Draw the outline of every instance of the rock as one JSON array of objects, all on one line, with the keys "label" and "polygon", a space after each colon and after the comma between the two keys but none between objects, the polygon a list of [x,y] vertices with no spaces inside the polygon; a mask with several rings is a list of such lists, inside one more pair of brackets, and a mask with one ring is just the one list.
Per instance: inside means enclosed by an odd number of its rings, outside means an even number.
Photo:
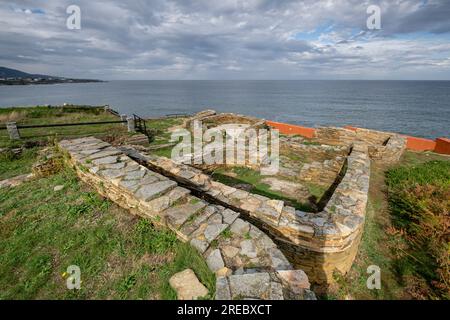
[{"label": "rock", "polygon": [[118,185],[124,188],[133,193],[139,188],[139,181],[137,180],[121,180]]},{"label": "rock", "polygon": [[0,181],[0,188],[13,187],[17,186],[27,181],[31,180],[34,176],[33,174],[24,174],[22,175],[21,175],[4,180]]},{"label": "rock", "polygon": [[281,213],[284,205],[284,201],[278,200],[274,200],[274,199],[266,202],[266,204],[270,206],[275,209],[278,213]]},{"label": "rock", "polygon": [[221,277],[230,276],[232,274],[232,270],[226,267],[224,267],[216,271],[216,275],[217,277]]},{"label": "rock", "polygon": [[230,289],[229,287],[227,278],[223,276],[218,276],[216,282],[216,288],[215,299],[218,300],[231,300],[231,296]]},{"label": "rock", "polygon": [[168,280],[171,286],[177,293],[178,300],[194,300],[199,298],[204,297],[208,294],[207,288],[199,281],[194,272],[190,268],[183,271],[175,274]]},{"label": "rock", "polygon": [[54,192],[61,191],[64,187],[64,185],[59,185],[55,186],[53,190],[56,191]]},{"label": "rock", "polygon": [[92,163],[94,163],[96,165],[110,164],[117,163],[117,156],[111,156],[107,157],[101,158],[93,160],[92,159]]},{"label": "rock", "polygon": [[271,248],[266,251],[268,251],[271,262],[271,267],[275,270],[291,270],[292,268],[291,264],[289,262],[280,250],[276,248]]},{"label": "rock", "polygon": [[193,238],[190,242],[191,245],[195,248],[202,254],[206,251],[209,245],[206,241],[204,241],[197,239]]},{"label": "rock", "polygon": [[268,204],[268,203],[272,204],[272,200],[268,201],[256,210],[255,212],[260,218],[265,220],[266,222],[271,224],[278,225],[279,219],[280,219],[281,211],[276,211],[279,209],[275,209],[273,206]]},{"label": "rock", "polygon": [[240,254],[244,255],[250,258],[256,258],[257,256],[257,251],[253,241],[249,240],[245,240],[241,242],[241,249]]},{"label": "rock", "polygon": [[192,215],[196,214],[200,210],[202,209],[207,205],[201,201],[194,204],[189,203],[177,206],[172,207],[168,209],[164,212],[166,219],[171,226],[178,228],[186,222]]},{"label": "rock", "polygon": [[221,212],[221,213],[223,217],[223,222],[230,225],[236,220],[239,215],[240,214],[236,212],[229,209],[225,209],[225,210]]},{"label": "rock", "polygon": [[222,253],[223,253],[225,257],[229,258],[233,258],[235,256],[239,253],[239,249],[235,247],[231,246],[226,246],[222,247]]},{"label": "rock", "polygon": [[219,213],[213,213],[208,219],[208,224],[219,224],[223,223],[223,216]]},{"label": "rock", "polygon": [[[92,160],[96,163],[97,159],[104,159],[104,160],[108,159],[108,161],[113,159],[114,157],[114,162],[116,162],[117,158],[117,156],[121,154],[121,152],[120,151],[115,149],[107,150],[106,149],[103,151],[94,153],[86,159]],[[98,164],[102,163],[105,164],[110,163],[114,163],[112,162],[98,162]]]},{"label": "rock", "polygon": [[243,268],[244,267],[239,267],[241,268],[236,269],[234,273],[234,275],[243,275],[245,272]]},{"label": "rock", "polygon": [[232,232],[239,235],[244,235],[248,232],[249,232],[250,227],[249,223],[239,218],[238,217],[230,227],[231,232]]},{"label": "rock", "polygon": [[284,300],[283,293],[283,288],[281,284],[276,282],[271,282],[270,295],[269,299],[272,300]]},{"label": "rock", "polygon": [[208,225],[205,230],[204,233],[205,239],[210,243],[223,231],[229,226],[226,224],[214,224],[212,225]]},{"label": "rock", "polygon": [[108,179],[112,180],[120,177],[124,175],[124,173],[122,170],[104,169],[106,170],[101,170],[97,173]]},{"label": "rock", "polygon": [[192,172],[187,170],[181,170],[177,175],[182,178],[188,180],[194,177],[195,173]]},{"label": "rock", "polygon": [[270,282],[270,275],[267,273],[256,273],[254,274],[232,275],[228,278],[229,282],[231,295],[234,300],[236,298],[240,299],[245,298],[270,299],[270,291],[271,287]]},{"label": "rock", "polygon": [[136,169],[132,171],[129,171],[125,170],[127,173],[124,178],[124,180],[138,180],[143,178],[146,172],[146,170],[141,169],[143,168],[136,167]]},{"label": "rock", "polygon": [[167,180],[166,181],[162,181],[147,185],[142,186],[135,194],[137,198],[138,198],[145,201],[149,201],[166,192],[169,191],[177,186],[177,183],[173,181]]},{"label": "rock", "polygon": [[123,169],[125,166],[125,162],[117,162],[119,163],[108,164],[102,165],[102,168],[109,169]]},{"label": "rock", "polygon": [[211,271],[215,272],[219,270],[220,269],[224,268],[224,262],[223,260],[219,249],[214,249],[207,258],[206,260],[207,264]]},{"label": "rock", "polygon": [[310,289],[310,284],[308,278],[306,274],[303,270],[283,270],[281,271],[277,271],[276,275],[281,281],[283,285],[286,289],[290,291],[292,298],[296,299],[300,299],[303,295],[306,289]]}]

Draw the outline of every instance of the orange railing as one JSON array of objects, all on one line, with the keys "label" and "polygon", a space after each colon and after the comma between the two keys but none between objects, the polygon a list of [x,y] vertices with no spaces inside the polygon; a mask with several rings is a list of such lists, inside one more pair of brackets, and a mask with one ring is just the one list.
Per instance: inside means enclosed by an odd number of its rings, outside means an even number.
[{"label": "orange railing", "polygon": [[[438,138],[435,140],[421,138],[410,136],[405,136],[407,140],[406,148],[411,150],[418,151],[431,151],[442,154],[450,154],[450,139],[446,138]],[[274,128],[278,129],[281,134],[290,134],[295,135],[295,134],[303,136],[307,138],[314,138],[315,129],[313,128],[306,127],[271,121],[266,121],[266,124]],[[355,131],[359,128],[349,126],[345,126],[344,128]]]}]

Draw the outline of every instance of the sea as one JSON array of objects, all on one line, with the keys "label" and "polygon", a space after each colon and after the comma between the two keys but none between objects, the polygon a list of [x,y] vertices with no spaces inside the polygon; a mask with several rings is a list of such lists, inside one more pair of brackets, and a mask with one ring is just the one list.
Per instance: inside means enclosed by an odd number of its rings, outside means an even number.
[{"label": "sea", "polygon": [[259,80],[255,81],[239,80],[199,80],[165,81],[153,80],[151,81],[113,81],[94,83],[11,86],[0,86],[0,108],[15,106],[58,105],[65,103],[91,105],[107,105],[123,114],[136,114],[142,117],[157,117],[169,114],[190,114],[206,109],[212,109],[222,112],[231,112],[254,116],[269,120],[311,127],[328,126],[343,126],[347,125],[400,133],[425,138],[450,137],[450,81],[323,81]]}]

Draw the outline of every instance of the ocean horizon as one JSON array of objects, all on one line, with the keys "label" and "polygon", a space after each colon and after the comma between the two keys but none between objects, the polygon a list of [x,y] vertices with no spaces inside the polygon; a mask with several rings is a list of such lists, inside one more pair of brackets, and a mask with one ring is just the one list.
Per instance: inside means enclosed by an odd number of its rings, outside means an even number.
[{"label": "ocean horizon", "polygon": [[326,126],[342,126],[349,125],[378,130],[396,132],[426,138],[448,137],[450,125],[450,81],[442,80],[113,80],[99,83],[86,83],[18,86],[0,86],[0,107],[47,105],[59,105],[64,103],[94,105],[102,105],[107,104],[121,113],[130,114],[135,113],[144,117],[155,117],[176,113],[193,113],[206,109],[212,109],[222,112],[231,112],[264,118],[269,120],[311,127]]}]

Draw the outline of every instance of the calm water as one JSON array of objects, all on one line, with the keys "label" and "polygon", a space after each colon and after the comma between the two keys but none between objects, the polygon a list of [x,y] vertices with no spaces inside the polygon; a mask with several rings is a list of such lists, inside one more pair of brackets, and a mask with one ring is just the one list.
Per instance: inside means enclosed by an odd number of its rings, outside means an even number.
[{"label": "calm water", "polygon": [[113,81],[104,83],[70,84],[26,86],[0,86],[0,107],[21,105],[52,104],[61,104],[65,102],[76,104],[92,104],[97,105],[108,104],[121,113],[134,113],[144,116],[157,116],[173,113],[191,113],[209,108],[224,112],[236,112],[272,120],[313,127],[323,125],[343,126],[351,125],[388,131],[392,131],[429,138],[444,136],[450,136],[450,81]]}]

